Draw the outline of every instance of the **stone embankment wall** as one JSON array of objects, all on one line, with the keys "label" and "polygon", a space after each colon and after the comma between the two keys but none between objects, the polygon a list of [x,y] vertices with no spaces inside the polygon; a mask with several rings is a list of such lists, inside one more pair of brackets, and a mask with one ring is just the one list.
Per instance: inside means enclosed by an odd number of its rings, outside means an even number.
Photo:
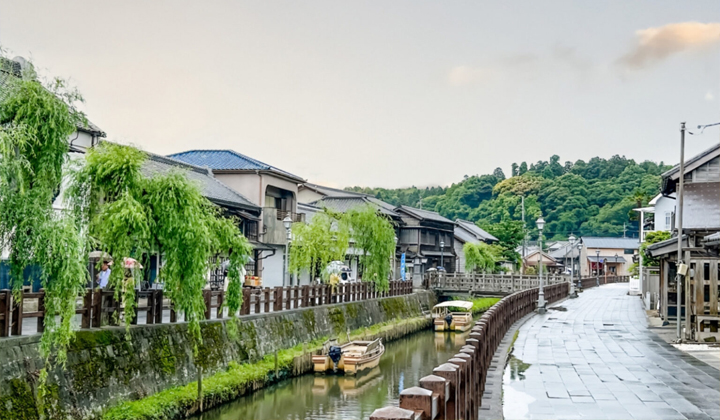
[{"label": "stone embankment wall", "polygon": [[[124,400],[135,400],[174,386],[184,385],[196,380],[198,365],[202,367],[205,376],[226,368],[229,362],[252,362],[272,353],[327,336],[344,336],[346,332],[398,319],[420,317],[435,304],[435,295],[429,291],[410,295],[306,308],[267,314],[244,316],[237,320],[238,334],[234,339],[228,332],[228,320],[203,321],[202,326],[203,343],[198,350],[198,360],[193,360],[193,350],[186,324],[171,324],[132,326],[129,341],[124,328],[118,327],[78,331],[70,350],[65,368],[56,367],[49,374],[50,394],[47,398],[51,418],[86,418],[95,415],[105,408]],[[38,418],[36,402],[37,380],[43,361],[39,354],[39,336],[0,339],[0,419],[29,419]]]}]

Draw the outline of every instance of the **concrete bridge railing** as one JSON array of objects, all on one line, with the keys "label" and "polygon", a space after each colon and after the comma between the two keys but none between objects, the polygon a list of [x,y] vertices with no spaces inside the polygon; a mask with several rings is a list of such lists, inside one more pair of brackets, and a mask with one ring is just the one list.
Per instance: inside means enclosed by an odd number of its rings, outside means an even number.
[{"label": "concrete bridge railing", "polygon": [[[527,289],[539,287],[539,277],[535,275],[507,274],[461,273],[450,273],[444,274],[430,273],[425,276],[424,282],[425,287],[440,293],[460,292],[465,293],[500,293],[507,294]],[[575,284],[579,284],[584,288],[592,287],[602,284],[630,281],[628,276],[586,276],[573,279]],[[548,275],[543,278],[544,285],[551,285],[570,282],[570,276],[564,275]]]},{"label": "concrete bridge railing", "polygon": [[[475,325],[466,341],[466,345],[446,363],[436,367],[432,374],[420,379],[418,386],[407,388],[400,393],[399,407],[386,407],[375,410],[369,419],[374,420],[475,420],[482,405],[482,396],[485,390],[485,382],[494,353],[506,333],[516,321],[535,310],[538,297],[538,287],[509,294],[487,311]],[[549,304],[567,296],[569,292],[569,283],[565,282],[544,287],[545,297]]]},{"label": "concrete bridge railing", "polygon": [[[444,274],[430,273],[425,276],[424,283],[427,288],[440,292],[497,293],[511,293],[532,288],[539,287],[539,277],[535,275],[505,274],[465,273],[448,273]],[[552,275],[543,276],[544,285],[551,285],[570,282],[570,276]]]}]

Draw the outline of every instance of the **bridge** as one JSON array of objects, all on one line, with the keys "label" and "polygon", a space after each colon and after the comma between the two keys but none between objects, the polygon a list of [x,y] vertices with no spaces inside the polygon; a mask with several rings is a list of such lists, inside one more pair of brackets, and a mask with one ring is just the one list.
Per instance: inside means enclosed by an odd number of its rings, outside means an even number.
[{"label": "bridge", "polygon": [[[453,294],[488,295],[506,295],[520,291],[539,287],[539,276],[535,275],[507,274],[463,273],[449,273],[445,274],[427,273],[424,279],[424,286],[428,289],[434,290],[437,294]],[[610,283],[629,282],[629,276],[586,276],[574,279],[574,284],[582,289]],[[570,275],[552,275],[543,276],[543,284],[547,286],[571,282]]]}]

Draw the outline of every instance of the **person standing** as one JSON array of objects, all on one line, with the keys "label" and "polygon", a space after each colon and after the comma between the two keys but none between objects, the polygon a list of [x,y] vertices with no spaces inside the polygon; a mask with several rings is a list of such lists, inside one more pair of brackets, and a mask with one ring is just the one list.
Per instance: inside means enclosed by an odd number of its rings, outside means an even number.
[{"label": "person standing", "polygon": [[108,260],[103,260],[101,267],[101,271],[97,274],[98,280],[98,286],[103,289],[107,287],[111,271]]}]

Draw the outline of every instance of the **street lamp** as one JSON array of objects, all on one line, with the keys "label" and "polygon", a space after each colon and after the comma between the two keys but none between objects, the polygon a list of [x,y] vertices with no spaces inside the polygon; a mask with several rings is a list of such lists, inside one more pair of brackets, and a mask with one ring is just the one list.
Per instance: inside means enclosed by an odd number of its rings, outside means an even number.
[{"label": "street lamp", "polygon": [[596,284],[599,288],[600,265],[600,257],[599,259],[600,250],[596,250]]},{"label": "street lamp", "polygon": [[581,259],[582,248],[583,246],[581,242],[577,242],[578,256],[578,278],[577,287],[581,289],[582,289],[581,276],[582,276],[581,265],[582,257]]},{"label": "street lamp", "polygon": [[289,248],[292,236],[291,231],[292,224],[292,220],[288,214],[283,220],[283,226],[285,227],[286,233],[285,256],[285,268],[283,278],[283,286],[287,285],[285,281],[285,275],[288,279],[288,283],[290,283],[289,266]]},{"label": "street lamp", "polygon": [[442,266],[444,271],[444,248],[445,244],[444,241],[440,241],[441,255],[441,268]]},{"label": "street lamp", "polygon": [[[572,253],[574,252],[576,240],[575,236],[571,234],[568,239],[569,240],[570,248],[571,281],[570,280],[571,288],[570,298],[576,298],[577,295],[574,284],[574,264],[573,257]],[[566,261],[567,259],[567,252],[566,254]]]},{"label": "street lamp", "polygon": [[545,222],[541,215],[536,221],[536,225],[539,231],[539,253],[540,257],[538,266],[539,278],[539,289],[537,307],[538,313],[543,314],[546,312],[543,286],[542,263],[542,233]]},{"label": "street lamp", "polygon": [[396,280],[396,252],[397,248],[398,238],[397,236],[394,236],[394,245],[392,257],[392,271],[393,269],[392,277],[392,281]]}]

